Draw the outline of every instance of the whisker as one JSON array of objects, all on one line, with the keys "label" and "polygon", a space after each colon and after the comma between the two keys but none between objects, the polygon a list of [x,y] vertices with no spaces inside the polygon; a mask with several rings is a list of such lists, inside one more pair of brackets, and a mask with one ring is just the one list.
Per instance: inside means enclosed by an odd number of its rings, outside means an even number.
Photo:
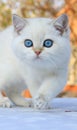
[{"label": "whisker", "polygon": [[[52,65],[53,63],[53,67],[54,65],[57,69],[57,64],[55,58],[54,59],[53,55],[50,54],[52,53],[48,53],[49,55],[50,56],[46,55],[44,56],[43,54],[43,59],[44,59]],[[55,57],[57,56],[55,55],[54,55]]]}]

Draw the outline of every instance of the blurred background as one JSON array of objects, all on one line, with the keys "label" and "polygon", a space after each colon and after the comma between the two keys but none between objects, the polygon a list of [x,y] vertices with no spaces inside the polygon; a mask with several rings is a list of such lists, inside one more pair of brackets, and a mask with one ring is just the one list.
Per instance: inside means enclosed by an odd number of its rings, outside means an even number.
[{"label": "blurred background", "polygon": [[[66,13],[69,17],[69,23],[71,31],[71,35],[70,35],[72,51],[69,67],[69,71],[68,80],[66,85],[62,92],[57,96],[62,97],[77,97],[77,0],[0,0],[0,31],[1,31],[7,27],[12,23],[12,14],[17,14],[23,17],[52,17],[56,17],[64,13]],[[25,91],[24,94],[23,92],[24,96],[25,96]]]}]

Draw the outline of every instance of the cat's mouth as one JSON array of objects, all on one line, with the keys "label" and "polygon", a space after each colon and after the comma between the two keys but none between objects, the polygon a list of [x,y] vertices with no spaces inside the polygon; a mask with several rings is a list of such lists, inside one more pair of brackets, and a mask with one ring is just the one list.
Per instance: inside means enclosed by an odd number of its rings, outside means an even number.
[{"label": "cat's mouth", "polygon": [[33,59],[36,60],[41,60],[41,57],[39,56],[37,56]]}]

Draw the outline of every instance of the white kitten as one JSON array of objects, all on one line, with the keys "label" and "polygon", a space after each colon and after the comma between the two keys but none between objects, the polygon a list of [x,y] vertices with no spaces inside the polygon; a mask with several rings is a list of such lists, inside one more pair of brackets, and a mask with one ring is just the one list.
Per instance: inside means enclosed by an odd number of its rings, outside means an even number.
[{"label": "white kitten", "polygon": [[13,15],[13,26],[10,27],[4,31],[0,34],[0,89],[5,91],[10,100],[16,104],[16,105],[27,106],[31,105],[31,101],[29,101],[29,102],[20,95],[22,90],[26,88],[24,87],[27,86],[28,87],[33,98],[33,104],[35,108],[41,109],[45,109],[49,107],[49,103],[53,97],[54,97],[62,90],[65,85],[67,80],[68,68],[68,64],[70,56],[70,45],[69,34],[68,19],[67,15],[64,14],[62,15],[56,19],[44,18],[34,18],[24,19],[16,15]]}]

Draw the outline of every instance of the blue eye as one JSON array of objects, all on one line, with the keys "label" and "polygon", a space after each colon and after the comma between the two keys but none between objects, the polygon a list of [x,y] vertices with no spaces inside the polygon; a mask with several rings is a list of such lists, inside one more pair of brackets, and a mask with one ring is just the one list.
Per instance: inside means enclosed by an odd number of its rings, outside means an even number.
[{"label": "blue eye", "polygon": [[46,39],[44,42],[43,46],[48,48],[52,46],[53,45],[53,41],[49,39]]},{"label": "blue eye", "polygon": [[33,42],[31,40],[27,39],[24,41],[24,45],[27,47],[29,47],[33,46]]}]

